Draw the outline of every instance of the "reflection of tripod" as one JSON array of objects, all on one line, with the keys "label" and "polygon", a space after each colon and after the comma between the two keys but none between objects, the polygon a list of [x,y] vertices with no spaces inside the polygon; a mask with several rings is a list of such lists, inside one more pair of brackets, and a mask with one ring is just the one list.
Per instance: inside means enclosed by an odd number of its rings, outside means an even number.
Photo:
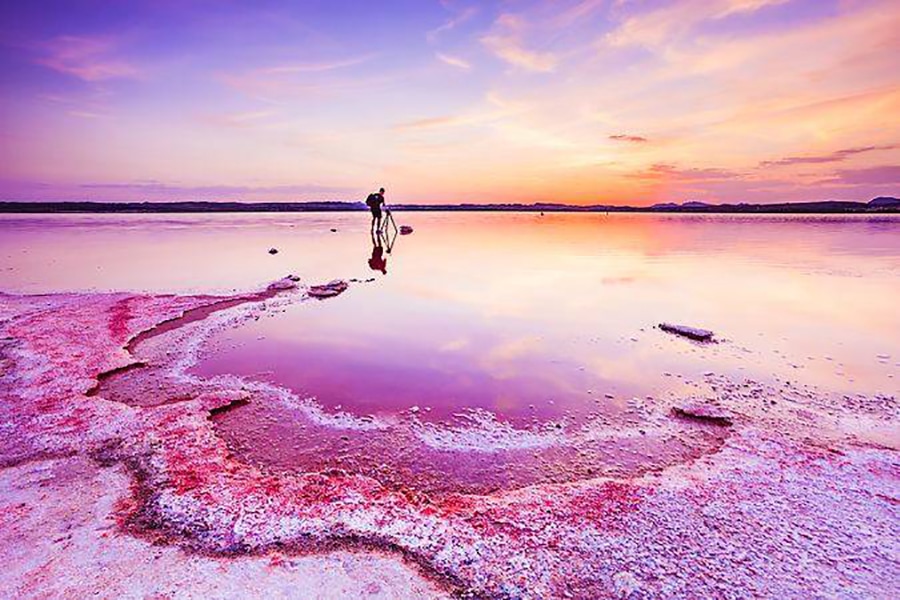
[{"label": "reflection of tripod", "polygon": [[[392,215],[390,210],[386,210],[382,228],[378,233],[378,239],[384,241],[387,253],[390,254],[393,248],[394,243],[398,236],[399,230]],[[393,226],[393,232],[389,229],[389,224]],[[372,242],[375,243],[374,237]]]}]

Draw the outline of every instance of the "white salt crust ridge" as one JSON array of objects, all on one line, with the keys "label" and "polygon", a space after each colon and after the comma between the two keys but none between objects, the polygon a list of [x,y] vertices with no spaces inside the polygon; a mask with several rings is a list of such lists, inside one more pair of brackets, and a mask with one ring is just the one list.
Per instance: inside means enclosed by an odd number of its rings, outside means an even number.
[{"label": "white salt crust ridge", "polygon": [[521,430],[498,420],[495,414],[483,409],[469,409],[460,415],[471,426],[444,426],[418,421],[415,431],[418,438],[428,447],[438,450],[463,450],[475,452],[494,452],[499,450],[520,449],[534,449],[565,445],[568,437],[552,423],[547,424],[538,430]]}]

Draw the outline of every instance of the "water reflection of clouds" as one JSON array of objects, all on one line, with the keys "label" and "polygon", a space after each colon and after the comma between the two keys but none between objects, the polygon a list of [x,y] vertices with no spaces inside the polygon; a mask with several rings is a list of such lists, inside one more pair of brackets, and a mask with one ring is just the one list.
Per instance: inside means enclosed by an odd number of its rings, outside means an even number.
[{"label": "water reflection of clouds", "polygon": [[[404,215],[415,228],[391,261],[390,277],[373,284],[357,284],[341,297],[253,324],[272,343],[287,347],[342,348],[346,358],[358,353],[384,351],[449,369],[530,369],[541,359],[592,365],[593,376],[621,381],[651,380],[661,369],[685,369],[701,364],[727,368],[743,363],[750,373],[799,375],[772,350],[778,348],[784,355],[840,357],[858,382],[871,381],[884,388],[891,365],[875,364],[872,349],[899,356],[900,317],[893,305],[900,291],[899,219],[880,220],[876,226],[863,219],[844,219],[626,215],[424,214]],[[331,215],[250,215],[180,216],[176,219],[138,215],[82,218],[36,218],[0,222],[0,254],[9,265],[2,273],[4,290],[47,291],[90,288],[171,291],[227,291],[251,288],[296,271],[306,284],[370,274],[359,253],[368,243],[367,214]],[[675,320],[710,328],[755,352],[754,362],[737,363],[720,349],[695,353],[694,348],[666,338],[660,348],[652,335],[635,333],[662,320]],[[521,336],[543,336],[542,344],[500,360]],[[812,379],[836,376],[820,362],[801,370]],[[467,364],[493,351],[496,363]],[[167,229],[166,222],[191,223],[186,229]],[[640,343],[616,344],[637,334]],[[275,257],[265,253],[273,245],[281,250]]]},{"label": "water reflection of clouds", "polygon": [[444,352],[455,352],[463,350],[470,346],[470,340],[463,338],[458,338],[446,342],[442,344],[438,347],[439,351]]}]

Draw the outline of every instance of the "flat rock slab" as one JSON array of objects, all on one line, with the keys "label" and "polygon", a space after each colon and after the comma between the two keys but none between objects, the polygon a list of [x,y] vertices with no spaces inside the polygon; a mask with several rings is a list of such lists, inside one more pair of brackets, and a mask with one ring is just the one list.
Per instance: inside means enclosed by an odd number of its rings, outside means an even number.
[{"label": "flat rock slab", "polygon": [[683,325],[666,323],[660,323],[659,328],[665,332],[674,334],[689,338],[698,341],[706,342],[711,341],[714,335],[713,331]]},{"label": "flat rock slab", "polygon": [[677,416],[724,426],[728,426],[732,425],[733,421],[732,415],[726,410],[714,405],[697,403],[689,403],[673,407],[672,412]]},{"label": "flat rock slab", "polygon": [[309,296],[317,298],[327,298],[336,296],[344,292],[348,287],[348,282],[341,280],[334,280],[324,285],[311,286],[308,291]]},{"label": "flat rock slab", "polygon": [[267,289],[270,291],[279,291],[297,288],[297,283],[300,278],[294,275],[289,275],[284,278],[271,283]]}]

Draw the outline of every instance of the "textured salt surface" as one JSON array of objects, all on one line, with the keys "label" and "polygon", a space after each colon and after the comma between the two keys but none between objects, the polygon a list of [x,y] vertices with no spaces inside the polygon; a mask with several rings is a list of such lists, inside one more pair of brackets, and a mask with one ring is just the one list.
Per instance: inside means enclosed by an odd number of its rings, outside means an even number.
[{"label": "textured salt surface", "polygon": [[[239,410],[219,410],[212,418],[217,430],[237,458],[257,465],[301,472],[333,470],[372,477],[391,489],[441,495],[452,492],[483,494],[540,483],[560,483],[607,475],[632,476],[689,460],[719,448],[726,434],[704,424],[677,424],[665,417],[645,415],[638,405],[613,418],[602,415],[578,425],[552,422],[521,429],[497,420],[491,412],[471,410],[458,414],[457,425],[424,422],[413,412],[398,416],[378,417],[326,411],[312,398],[300,398],[287,389],[225,375],[206,379],[188,373],[204,340],[220,329],[257,316],[232,312],[198,322],[186,322],[181,328],[135,342],[129,347],[140,365],[103,376],[98,391],[103,397],[135,406],[180,402],[217,390],[244,389],[253,393],[253,402],[242,403]],[[276,312],[278,304],[267,304],[267,315]]]},{"label": "textured salt surface", "polygon": [[[3,597],[108,594],[225,594],[273,595],[300,585],[352,596],[425,597],[447,593],[475,597],[524,598],[775,597],[892,598],[898,595],[900,544],[896,397],[849,397],[839,404],[817,390],[787,383],[781,387],[708,375],[708,403],[734,418],[730,428],[673,417],[672,409],[697,400],[676,398],[633,402],[634,427],[646,427],[644,436],[674,436],[691,449],[659,462],[647,448],[634,448],[635,461],[656,466],[528,484],[528,479],[484,493],[461,494],[458,488],[431,490],[409,476],[335,470],[313,472],[296,463],[279,468],[237,453],[217,431],[216,421],[251,410],[277,392],[232,376],[205,381],[184,375],[206,333],[304,299],[303,291],[287,291],[279,296],[209,312],[203,319],[184,321],[129,347],[135,336],[192,309],[221,304],[222,298],[118,295],[0,296],[0,339],[3,364],[0,449],[0,555],[8,572],[0,584]],[[409,422],[379,422],[317,412],[313,404],[286,395],[281,405],[305,413],[310,426],[350,432],[360,444],[366,435],[405,434],[429,452],[449,448],[478,457],[518,443],[521,449],[563,448],[623,435],[629,429],[597,422],[578,430],[514,432],[475,414],[470,427],[437,428]],[[148,366],[119,371],[97,385],[97,377],[135,362],[125,346],[144,356]],[[396,555],[419,574],[383,556]],[[584,464],[604,465],[602,456]]]}]

